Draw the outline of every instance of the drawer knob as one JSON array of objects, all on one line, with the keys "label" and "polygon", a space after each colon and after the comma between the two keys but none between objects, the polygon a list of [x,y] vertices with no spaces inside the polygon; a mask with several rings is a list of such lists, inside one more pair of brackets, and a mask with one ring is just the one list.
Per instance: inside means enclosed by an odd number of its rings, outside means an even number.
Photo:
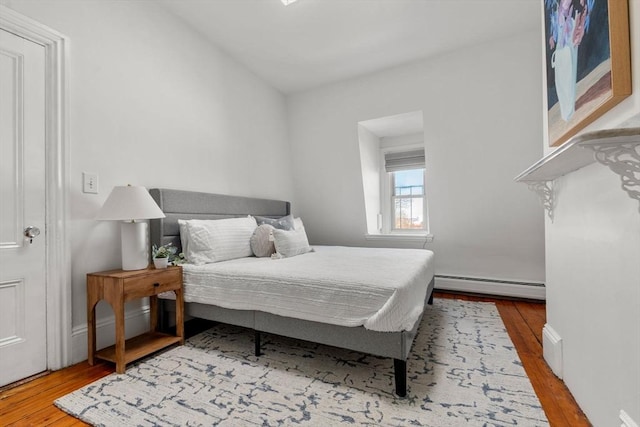
[{"label": "drawer knob", "polygon": [[155,287],[159,287],[160,285],[160,283],[154,283],[153,286]]}]

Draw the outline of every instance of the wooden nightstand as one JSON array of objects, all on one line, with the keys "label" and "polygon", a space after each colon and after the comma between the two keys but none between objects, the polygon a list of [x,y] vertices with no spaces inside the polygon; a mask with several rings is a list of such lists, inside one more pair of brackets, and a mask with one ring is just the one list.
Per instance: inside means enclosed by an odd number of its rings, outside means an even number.
[{"label": "wooden nightstand", "polygon": [[[116,363],[116,373],[125,373],[126,364],[175,343],[184,344],[184,324],[182,278],[182,268],[178,266],[169,267],[165,269],[156,269],[151,266],[147,269],[130,271],[116,270],[87,274],[88,364],[93,365],[96,357]],[[125,341],[125,333],[124,310],[125,302],[149,296],[150,306],[150,331],[146,333]],[[115,317],[115,345],[96,352],[96,338],[95,305],[103,299],[111,304]],[[157,323],[158,307],[157,295],[172,290],[176,296],[176,336],[157,331]]]}]

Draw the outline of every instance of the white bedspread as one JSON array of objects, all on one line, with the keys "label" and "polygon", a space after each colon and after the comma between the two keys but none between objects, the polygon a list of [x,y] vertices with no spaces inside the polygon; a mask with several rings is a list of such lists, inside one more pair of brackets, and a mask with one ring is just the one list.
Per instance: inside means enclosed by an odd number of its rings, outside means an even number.
[{"label": "white bedspread", "polygon": [[368,329],[378,331],[392,331],[411,330],[422,312],[427,286],[434,274],[433,266],[434,254],[427,250],[337,247],[333,246],[314,246],[314,252],[284,259],[257,258],[251,257],[198,266],[189,264],[183,265],[185,301],[211,304],[231,309],[257,310],[283,316],[345,326],[363,326]]}]

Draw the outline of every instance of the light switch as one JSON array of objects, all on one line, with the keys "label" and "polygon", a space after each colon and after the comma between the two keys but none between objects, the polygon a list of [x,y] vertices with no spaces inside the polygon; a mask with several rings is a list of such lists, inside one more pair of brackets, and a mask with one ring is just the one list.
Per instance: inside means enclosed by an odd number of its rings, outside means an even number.
[{"label": "light switch", "polygon": [[83,172],[83,192],[87,193],[98,194],[98,178],[97,174],[93,173],[87,173]]}]

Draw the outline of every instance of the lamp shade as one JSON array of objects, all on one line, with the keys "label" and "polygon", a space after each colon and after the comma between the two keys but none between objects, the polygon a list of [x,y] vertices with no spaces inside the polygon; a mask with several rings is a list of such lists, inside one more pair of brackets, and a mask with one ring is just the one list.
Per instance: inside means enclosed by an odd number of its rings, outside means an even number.
[{"label": "lamp shade", "polygon": [[129,186],[118,186],[114,187],[95,219],[102,220],[114,220],[131,221],[141,219],[164,218],[165,215],[153,199],[145,187],[127,185]]}]

